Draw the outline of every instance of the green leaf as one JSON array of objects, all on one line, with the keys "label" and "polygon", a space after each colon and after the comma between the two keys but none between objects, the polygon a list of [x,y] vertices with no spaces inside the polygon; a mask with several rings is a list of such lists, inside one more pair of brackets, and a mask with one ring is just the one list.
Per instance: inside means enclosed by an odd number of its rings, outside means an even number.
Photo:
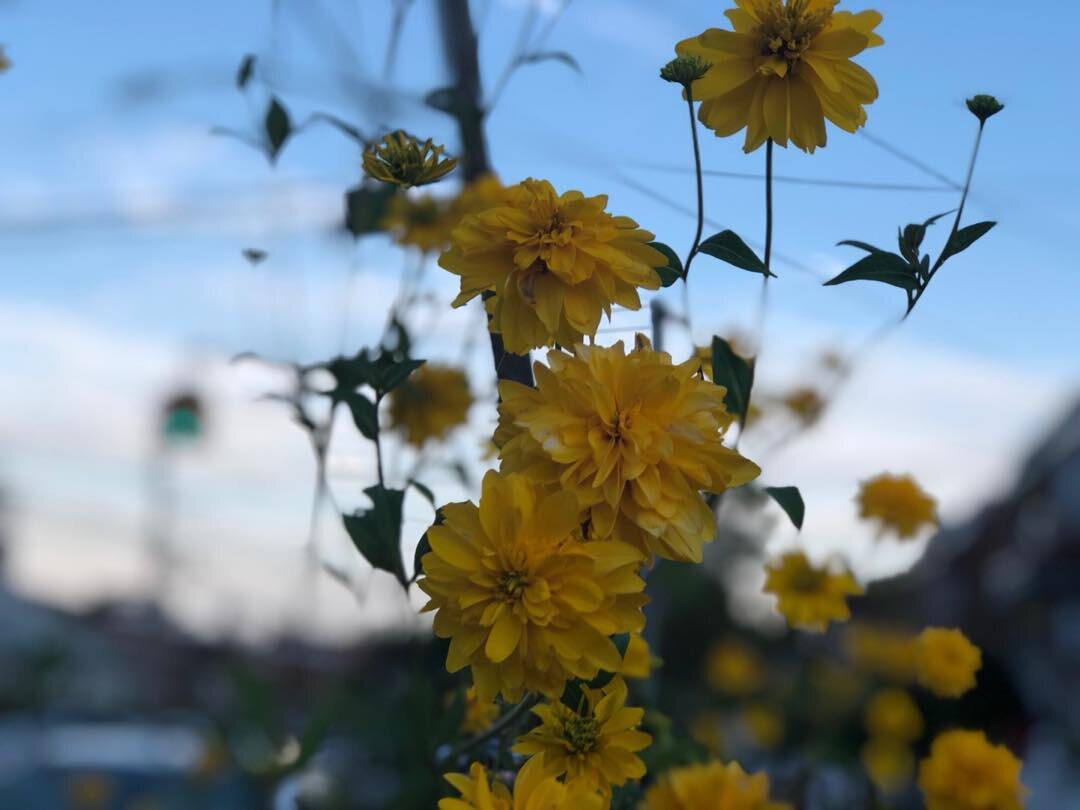
[{"label": "green leaf", "polygon": [[837,243],[838,246],[852,246],[866,251],[870,253],[887,253],[887,252],[868,243],[856,240],[843,240]]},{"label": "green leaf", "polygon": [[380,231],[380,224],[386,213],[388,205],[397,192],[397,188],[389,184],[376,183],[362,185],[345,192],[345,227],[354,238],[358,238],[366,234]]},{"label": "green leaf", "polygon": [[831,280],[825,282],[825,286],[831,286],[855,280],[865,280],[878,281],[908,290],[918,289],[918,279],[914,269],[901,257],[895,254],[881,251],[876,251],[866,256]]},{"label": "green leaf", "polygon": [[291,121],[287,110],[276,97],[272,97],[265,119],[265,129],[271,162],[274,162],[292,132]]},{"label": "green leaf", "polygon": [[435,496],[431,489],[427,486],[414,478],[411,478],[406,482],[418,491],[431,505],[434,508],[436,508]]},{"label": "green leaf", "polygon": [[698,251],[719,259],[742,269],[763,274],[767,276],[776,276],[765,265],[754,252],[737,234],[730,230],[725,230],[708,238],[699,245]]},{"label": "green leaf", "polygon": [[557,61],[562,63],[570,68],[579,74],[583,73],[582,68],[572,55],[564,51],[541,51],[523,54],[516,61],[517,65],[533,64],[545,61]]},{"label": "green leaf", "polygon": [[378,434],[379,430],[377,407],[372,401],[362,394],[350,392],[345,398],[356,426],[363,436],[370,440],[374,440]]},{"label": "green leaf", "polygon": [[375,390],[379,398],[396,388],[414,371],[426,361],[422,359],[404,358],[399,357],[392,352],[383,351],[373,358],[368,349],[363,349],[351,358],[337,357],[322,366],[334,376],[336,383],[334,389],[325,393],[337,401],[347,401],[360,386],[369,386]]},{"label": "green leaf", "polygon": [[385,394],[396,388],[407,379],[410,374],[426,362],[425,360],[408,358],[395,361],[390,354],[382,354],[375,363],[379,369],[377,385],[380,394]]},{"label": "green leaf", "polygon": [[260,263],[266,259],[269,254],[264,250],[256,248],[246,248],[242,250],[242,254],[247,261],[254,266]]},{"label": "green leaf", "polygon": [[369,510],[356,512],[352,515],[343,515],[344,526],[354,544],[363,557],[374,567],[392,573],[403,586],[407,587],[408,581],[405,575],[400,545],[402,510],[404,491],[387,489],[379,483],[363,490],[373,504]]},{"label": "green leaf", "polygon": [[[423,567],[422,560],[425,554],[431,551],[432,549],[428,535],[426,531],[420,539],[414,552],[414,562],[413,579],[414,581],[423,574]],[[436,509],[433,526],[439,526],[443,524],[445,519],[441,509]]]},{"label": "green leaf", "polygon": [[252,77],[256,60],[256,56],[252,54],[246,54],[243,59],[236,75],[236,84],[239,89],[243,89],[248,83]]},{"label": "green leaf", "polygon": [[725,406],[729,413],[737,417],[740,425],[744,424],[749,407],[754,374],[753,368],[748,361],[734,352],[728,342],[719,336],[714,336],[712,343],[712,370],[714,383],[725,387]]},{"label": "green leaf", "polygon": [[919,254],[921,245],[924,239],[927,228],[953,211],[947,211],[931,217],[921,224],[908,224],[898,236],[898,242],[901,255],[915,266],[919,263]]},{"label": "green leaf", "polygon": [[658,242],[651,242],[647,245],[663,254],[667,260],[667,265],[659,268],[654,268],[659,276],[663,287],[670,287],[683,277],[683,266],[681,261],[675,251],[666,244]]},{"label": "green leaf", "polygon": [[458,117],[467,106],[462,97],[457,87],[451,86],[445,86],[431,91],[425,96],[424,103],[434,109]]},{"label": "green leaf", "polygon": [[993,221],[985,221],[960,228],[952,235],[943,252],[942,261],[965,250],[992,229],[997,223]]},{"label": "green leaf", "polygon": [[783,487],[765,487],[765,491],[786,513],[794,526],[801,530],[805,515],[805,505],[799,489],[793,486]]}]

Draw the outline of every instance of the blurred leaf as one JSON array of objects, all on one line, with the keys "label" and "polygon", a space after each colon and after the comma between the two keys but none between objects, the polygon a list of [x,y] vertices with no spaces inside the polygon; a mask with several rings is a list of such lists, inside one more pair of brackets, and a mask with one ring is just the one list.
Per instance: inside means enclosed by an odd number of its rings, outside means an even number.
[{"label": "blurred leaf", "polygon": [[345,227],[354,238],[380,230],[379,224],[385,215],[389,203],[396,193],[396,188],[391,184],[364,184],[345,193]]},{"label": "blurred leaf", "polygon": [[236,84],[239,89],[244,89],[252,77],[257,57],[253,54],[246,54],[241,63],[236,76]]},{"label": "blurred leaf", "polygon": [[453,86],[445,86],[431,91],[424,97],[424,103],[434,109],[456,117],[468,107],[459,90]]},{"label": "blurred leaf", "polygon": [[354,423],[363,436],[370,440],[374,440],[378,434],[379,430],[377,406],[369,399],[361,393],[350,392],[345,399],[353,418]]},{"label": "blurred leaf", "polygon": [[651,242],[647,244],[654,249],[660,252],[666,257],[668,261],[666,266],[655,269],[660,278],[663,287],[670,287],[682,278],[684,272],[682,263],[675,251],[666,244],[658,242]]},{"label": "blurred leaf", "polygon": [[838,246],[852,246],[866,251],[872,253],[887,253],[887,252],[868,243],[856,240],[843,240],[837,243]]},{"label": "blurred leaf", "polygon": [[[414,552],[414,567],[413,578],[414,580],[423,574],[422,557],[432,549],[428,535],[426,531],[420,539]],[[441,509],[436,509],[435,516],[432,526],[441,526],[444,522],[444,516]]]},{"label": "blurred leaf", "polygon": [[773,499],[786,513],[794,526],[801,530],[805,515],[805,506],[804,501],[798,488],[793,486],[783,487],[765,487],[765,492],[769,494]]},{"label": "blurred leaf", "polygon": [[516,61],[517,65],[533,64],[546,61],[559,61],[579,74],[583,73],[581,66],[571,54],[561,51],[544,51],[528,53],[521,55]]},{"label": "blurred leaf", "polygon": [[375,390],[378,399],[397,387],[416,369],[423,364],[426,360],[407,358],[397,358],[392,353],[384,351],[373,357],[368,349],[363,349],[351,358],[338,356],[322,366],[335,377],[335,387],[324,393],[336,401],[346,401],[362,386],[367,386]]},{"label": "blurred leaf", "polygon": [[829,281],[825,282],[825,286],[831,286],[855,280],[867,280],[878,281],[908,290],[917,289],[919,285],[915,270],[899,255],[875,250]]},{"label": "blurred leaf", "polygon": [[985,221],[960,228],[952,235],[944,250],[940,261],[960,253],[969,247],[993,228],[997,223],[993,221]]},{"label": "blurred leaf", "polygon": [[710,237],[700,244],[698,250],[739,268],[769,276],[775,276],[754,252],[737,234],[730,230],[725,230]]},{"label": "blurred leaf", "polygon": [[431,505],[434,508],[436,508],[435,496],[431,489],[421,482],[414,478],[410,478],[407,483],[417,490]]},{"label": "blurred leaf", "polygon": [[253,265],[257,265],[266,259],[268,255],[266,251],[256,248],[245,248],[242,252],[242,254],[247,261]]},{"label": "blurred leaf", "polygon": [[389,572],[395,576],[404,588],[409,584],[404,571],[400,542],[404,491],[387,489],[380,483],[363,490],[373,503],[367,511],[358,511],[351,515],[343,515],[344,526],[357,549],[373,567]]},{"label": "blurred leaf", "polygon": [[331,125],[336,128],[363,147],[367,146],[368,142],[363,133],[354,125],[334,115],[327,113],[318,112],[311,115],[307,122],[321,121]]},{"label": "blurred leaf", "polygon": [[287,110],[276,97],[272,97],[265,119],[265,131],[270,151],[271,162],[276,161],[278,155],[292,132],[291,121]]},{"label": "blurred leaf", "polygon": [[744,425],[749,406],[754,374],[753,369],[747,360],[735,353],[728,342],[719,336],[714,336],[712,343],[712,371],[714,384],[725,386],[725,406],[730,414],[736,416],[740,425]]}]

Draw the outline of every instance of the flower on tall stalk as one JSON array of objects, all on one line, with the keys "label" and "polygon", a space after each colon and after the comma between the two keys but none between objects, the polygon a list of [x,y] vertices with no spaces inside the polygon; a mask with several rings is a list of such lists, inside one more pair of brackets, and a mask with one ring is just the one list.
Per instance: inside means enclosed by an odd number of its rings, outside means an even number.
[{"label": "flower on tall stalk", "polygon": [[891,530],[901,539],[913,538],[923,526],[937,526],[936,500],[924,491],[910,475],[895,475],[883,473],[862,483],[857,497],[860,518],[877,520],[883,529]]},{"label": "flower on tall stalk", "polygon": [[950,698],[960,697],[976,685],[976,674],[982,664],[981,651],[959,629],[930,627],[923,630],[916,639],[914,660],[916,677],[919,684],[939,697]]},{"label": "flower on tall stalk", "polygon": [[709,29],[676,45],[678,55],[696,55],[712,64],[706,74],[692,85],[693,99],[701,101],[699,120],[721,137],[746,129],[744,151],[754,151],[770,138],[782,147],[790,143],[809,153],[826,144],[825,119],[851,133],[867,121],[864,106],[873,102],[879,94],[873,76],[851,59],[866,49],[884,43],[874,31],[883,18],[876,10],[857,13],[835,11],[838,0],[736,0],[737,7],[725,12],[734,30]]},{"label": "flower on tall stalk", "polygon": [[762,810],[790,810],[790,804],[771,801],[769,779],[765,773],[747,774],[736,761],[726,764],[715,761],[705,764],[694,764],[670,770],[646,792],[641,810]]},{"label": "flower on tall stalk", "polygon": [[792,627],[822,633],[830,622],[847,621],[851,616],[846,597],[861,595],[864,591],[848,570],[836,572],[812,564],[803,552],[793,551],[785,554],[778,560],[766,566],[766,580],[763,590],[777,596],[777,609]]},{"label": "flower on tall stalk", "polygon": [[644,582],[636,573],[641,563],[640,553],[630,545],[609,540],[584,542],[581,538],[582,512],[572,492],[549,492],[521,475],[502,475],[492,471],[484,477],[479,507],[469,502],[448,504],[441,509],[445,522],[428,529],[431,551],[421,558],[423,576],[417,584],[430,598],[424,610],[435,611],[434,630],[438,637],[451,639],[446,664],[451,673],[470,666],[478,700],[490,701],[500,692],[507,701],[519,702],[526,689],[559,696],[570,676],[590,680],[602,670],[615,673],[623,662],[610,636],[643,628]]},{"label": "flower on tall stalk", "polygon": [[647,769],[637,754],[651,743],[651,736],[637,729],[644,715],[644,709],[626,707],[627,687],[621,677],[616,676],[602,689],[583,688],[581,704],[576,707],[567,706],[560,700],[553,700],[535,707],[532,712],[542,721],[540,725],[518,739],[513,747],[515,753],[530,755],[535,759],[542,758],[545,770],[558,775],[565,774],[567,784],[579,784],[588,789],[597,789],[609,796],[611,788],[642,777]]},{"label": "flower on tall stalk", "polygon": [[927,810],[1022,810],[1025,805],[1026,787],[1019,781],[1022,764],[1005,746],[991,744],[983,732],[957,729],[945,732],[936,737],[931,745],[930,754],[919,766],[918,785],[924,796]]},{"label": "flower on tall stalk", "polygon": [[760,468],[723,444],[724,433],[734,420],[724,407],[725,388],[702,380],[697,374],[700,364],[696,357],[676,366],[669,355],[644,346],[627,353],[620,341],[611,347],[577,345],[573,357],[557,350],[548,353],[548,367],[535,362],[536,389],[510,381],[500,383],[500,424],[495,434],[504,470],[524,473],[534,480],[575,495],[586,510],[589,537],[610,538],[635,545],[645,553],[682,561],[701,562],[703,545],[715,538],[715,517],[700,492],[722,492],[757,478]]},{"label": "flower on tall stalk", "polygon": [[640,309],[639,288],[658,290],[661,281],[655,269],[667,263],[663,254],[648,245],[654,234],[638,228],[635,220],[606,213],[607,196],[587,197],[575,190],[559,195],[548,181],[529,179],[507,190],[504,204],[464,218],[452,234],[450,249],[441,256],[438,264],[461,278],[460,293],[452,304],[457,307],[484,293],[494,293],[488,302],[491,332],[501,333],[507,350],[519,354],[558,342],[569,346],[596,332],[603,314],[610,316],[612,305]]},{"label": "flower on tall stalk", "polygon": [[429,440],[443,439],[453,428],[464,423],[474,399],[470,391],[467,377],[462,369],[433,363],[425,363],[389,394],[389,407],[390,427],[402,430],[408,443],[419,447]]},{"label": "flower on tall stalk", "polygon": [[454,169],[458,162],[456,158],[444,157],[445,146],[435,145],[430,138],[423,142],[400,129],[384,136],[380,142],[368,148],[363,155],[363,169],[371,177],[379,181],[408,188],[433,183],[441,179]]},{"label": "flower on tall stalk", "polygon": [[468,774],[455,773],[445,774],[445,778],[458,793],[458,797],[439,800],[438,810],[562,810],[566,808],[577,808],[581,810],[607,810],[608,801],[597,792],[589,790],[581,783],[565,784],[546,771],[541,760],[537,758],[524,764],[515,777],[512,793],[501,781],[492,781],[483,765],[476,762],[471,763]]}]

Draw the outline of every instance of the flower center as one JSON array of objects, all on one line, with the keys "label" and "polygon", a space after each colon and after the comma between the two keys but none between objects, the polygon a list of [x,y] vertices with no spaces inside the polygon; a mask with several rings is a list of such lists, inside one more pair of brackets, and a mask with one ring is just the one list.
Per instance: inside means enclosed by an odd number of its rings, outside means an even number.
[{"label": "flower center", "polygon": [[761,12],[762,20],[756,31],[761,42],[761,52],[763,56],[784,58],[790,68],[797,63],[816,37],[823,31],[832,14],[831,9],[813,11],[807,10],[808,0],[787,0],[786,4],[781,0],[772,0],[768,9]]},{"label": "flower center", "polygon": [[497,594],[503,601],[510,602],[515,602],[520,600],[524,590],[528,584],[526,574],[518,571],[506,571],[499,577]]},{"label": "flower center", "polygon": [[806,594],[815,594],[821,592],[826,582],[827,576],[825,571],[817,570],[807,566],[792,572],[789,584],[791,590]]},{"label": "flower center", "polygon": [[563,733],[565,741],[571,752],[575,754],[586,754],[596,750],[600,730],[598,721],[593,717],[586,717],[575,713],[567,717],[563,726]]}]

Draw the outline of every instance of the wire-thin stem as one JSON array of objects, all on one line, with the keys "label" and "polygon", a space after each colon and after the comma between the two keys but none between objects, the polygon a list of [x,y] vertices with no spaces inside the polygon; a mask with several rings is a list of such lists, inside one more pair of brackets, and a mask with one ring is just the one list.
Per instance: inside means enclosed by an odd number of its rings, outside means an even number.
[{"label": "wire-thin stem", "polygon": [[453,749],[444,757],[436,764],[441,769],[451,764],[463,754],[476,748],[514,725],[538,703],[540,699],[539,695],[529,694],[520,702],[514,706],[484,731],[466,740]]},{"label": "wire-thin stem", "polygon": [[773,156],[774,144],[773,139],[769,138],[766,143],[765,196],[765,205],[766,211],[765,226],[764,251],[763,261],[766,271],[763,277],[758,306],[756,330],[757,334],[757,351],[755,356],[760,353],[761,345],[763,341],[765,317],[767,307],[768,291],[768,283],[771,272],[772,247],[774,226],[773,209]]},{"label": "wire-thin stem", "polygon": [[687,84],[685,89],[691,131],[695,168],[697,203],[697,219],[695,237],[684,264],[683,278],[684,286],[687,282],[689,271],[692,261],[698,251],[703,231],[704,219],[703,184],[703,177],[697,128],[697,124],[694,112],[694,102],[691,84]]}]

